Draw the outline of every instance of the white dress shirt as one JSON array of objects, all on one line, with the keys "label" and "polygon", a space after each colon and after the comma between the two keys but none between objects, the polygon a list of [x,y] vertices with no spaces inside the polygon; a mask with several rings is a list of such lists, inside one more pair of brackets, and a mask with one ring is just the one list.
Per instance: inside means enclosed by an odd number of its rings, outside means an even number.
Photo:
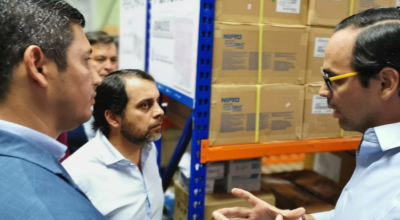
[{"label": "white dress shirt", "polygon": [[400,123],[394,123],[373,128],[367,130],[357,151],[357,161],[356,168],[351,178],[343,190],[334,210],[311,215],[317,220],[396,220],[400,219]]},{"label": "white dress shirt", "polygon": [[157,163],[157,153],[156,148],[153,143],[143,148],[141,155],[141,161],[142,173],[138,168],[138,166],[125,159],[121,153],[115,149],[105,136],[99,130],[94,138],[69,157],[62,164],[68,172],[74,181],[87,196],[98,210],[106,217],[110,220],[158,220],[162,219],[162,215],[164,200],[162,185]]}]

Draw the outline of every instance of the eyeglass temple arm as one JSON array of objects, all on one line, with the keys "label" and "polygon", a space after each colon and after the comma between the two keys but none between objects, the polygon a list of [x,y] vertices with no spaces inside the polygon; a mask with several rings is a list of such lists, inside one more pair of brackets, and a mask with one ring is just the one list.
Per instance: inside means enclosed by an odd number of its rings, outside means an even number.
[{"label": "eyeglass temple arm", "polygon": [[354,73],[350,73],[337,76],[333,77],[328,78],[332,81],[333,81],[349,77],[357,75],[357,72],[352,72]]}]

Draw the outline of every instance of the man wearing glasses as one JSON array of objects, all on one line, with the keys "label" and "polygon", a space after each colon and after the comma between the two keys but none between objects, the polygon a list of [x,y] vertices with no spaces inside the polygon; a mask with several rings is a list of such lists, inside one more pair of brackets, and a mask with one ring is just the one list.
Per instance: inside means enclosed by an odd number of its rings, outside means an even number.
[{"label": "man wearing glasses", "polygon": [[388,8],[374,8],[352,16],[342,21],[335,29],[335,33],[330,40],[326,48],[322,72],[325,83],[320,90],[320,95],[327,98],[329,107],[334,110],[334,117],[338,118],[341,128],[348,131],[356,131],[365,133],[357,151],[357,165],[352,177],[344,189],[338,201],[334,210],[310,215],[305,214],[305,210],[301,208],[294,210],[281,210],[258,199],[248,192],[238,189],[233,189],[233,194],[250,202],[255,207],[251,209],[243,208],[230,208],[218,210],[214,214],[215,219],[220,220],[232,219],[239,220],[298,220],[389,220],[400,219],[400,103],[400,8],[392,7]]}]

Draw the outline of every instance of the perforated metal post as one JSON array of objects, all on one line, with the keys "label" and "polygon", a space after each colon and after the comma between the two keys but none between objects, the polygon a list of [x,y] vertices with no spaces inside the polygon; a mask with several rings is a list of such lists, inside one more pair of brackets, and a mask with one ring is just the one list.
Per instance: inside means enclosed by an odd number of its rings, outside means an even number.
[{"label": "perforated metal post", "polygon": [[193,220],[200,220],[204,219],[204,203],[205,195],[206,173],[206,164],[200,164],[201,139],[208,139],[209,125],[209,120],[211,85],[212,56],[213,42],[215,0],[201,0],[200,11],[199,38],[197,64],[196,91],[195,107],[193,117],[193,129],[191,155],[191,173],[189,193],[188,215],[188,219]]},{"label": "perforated metal post", "polygon": [[149,70],[149,65],[150,47],[150,43],[151,19],[151,0],[149,0],[147,1],[146,12],[146,17],[147,15],[146,22],[146,36],[145,53],[145,71],[148,72]]}]

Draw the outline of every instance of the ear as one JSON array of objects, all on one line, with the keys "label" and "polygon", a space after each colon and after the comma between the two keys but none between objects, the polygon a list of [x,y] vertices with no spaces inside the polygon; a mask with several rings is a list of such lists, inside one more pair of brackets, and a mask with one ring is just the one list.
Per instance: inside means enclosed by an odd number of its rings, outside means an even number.
[{"label": "ear", "polygon": [[43,72],[43,68],[45,63],[45,59],[46,59],[42,51],[38,46],[32,45],[26,49],[24,54],[23,61],[26,67],[29,78],[30,77],[35,81],[42,87],[47,87],[48,83],[48,82],[44,73]]},{"label": "ear", "polygon": [[107,121],[111,128],[116,128],[120,127],[121,123],[121,116],[118,116],[114,114],[109,110],[106,110],[104,114],[105,114],[105,117]]},{"label": "ear", "polygon": [[399,85],[399,72],[396,70],[392,68],[387,67],[382,69],[379,75],[381,86],[381,90],[380,95],[383,100],[387,100],[393,95],[398,95]]}]

